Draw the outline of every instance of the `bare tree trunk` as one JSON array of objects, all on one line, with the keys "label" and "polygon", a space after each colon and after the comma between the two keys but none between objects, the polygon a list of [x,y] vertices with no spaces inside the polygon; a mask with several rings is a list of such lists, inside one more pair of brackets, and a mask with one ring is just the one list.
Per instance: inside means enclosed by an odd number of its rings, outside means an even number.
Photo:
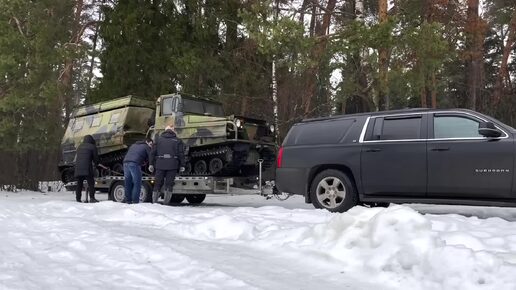
[{"label": "bare tree trunk", "polygon": [[346,112],[346,107],[347,103],[345,99],[341,104],[339,110],[340,108],[340,112],[343,114],[347,113]]},{"label": "bare tree trunk", "polygon": [[364,21],[364,0],[356,0],[355,3],[355,16],[357,21],[362,22]]},{"label": "bare tree trunk", "polygon": [[[378,103],[378,107],[385,110],[388,110],[390,106],[390,102],[388,92],[388,47],[379,47],[379,78]],[[379,21],[381,25],[386,23],[388,21],[387,8],[388,10],[387,0],[378,0],[379,10]]]},{"label": "bare tree trunk", "polygon": [[315,30],[317,14],[317,9],[316,5],[312,5],[312,13],[310,22],[309,33],[310,37],[313,37],[315,34]]},{"label": "bare tree trunk", "polygon": [[482,58],[483,53],[482,49],[483,43],[483,31],[482,22],[479,15],[479,0],[467,0],[468,4],[466,26],[466,33],[467,37],[466,46],[467,88],[468,96],[467,107],[473,110],[476,109],[476,104],[480,94]]},{"label": "bare tree trunk", "polygon": [[507,40],[503,47],[503,53],[500,66],[498,75],[496,80],[496,84],[494,94],[494,100],[495,104],[499,103],[502,95],[502,91],[506,88],[512,91],[512,87],[508,65],[508,60],[512,51],[516,44],[516,11],[514,11],[512,15],[507,34]]},{"label": "bare tree trunk", "polygon": [[432,72],[432,77],[431,75],[432,80],[431,91],[431,105],[433,109],[437,108],[437,91],[436,76],[435,72]]},{"label": "bare tree trunk", "polygon": [[[272,80],[272,93],[273,109],[273,113],[275,132],[275,139],[278,143],[279,141],[279,128],[278,107],[277,88],[276,71],[276,67],[275,56],[273,56],[272,66],[271,70]],[[279,0],[276,0],[275,3],[274,16],[275,22],[278,16],[279,4]]]},{"label": "bare tree trunk", "polygon": [[[368,79],[365,70],[366,65],[363,60],[366,58],[366,54],[361,48],[353,57],[356,68],[356,81],[359,86],[356,95],[361,106],[360,107],[363,113],[374,109],[379,110],[379,107],[375,103],[373,99],[369,98],[368,93],[369,92],[368,85]],[[364,17],[365,13],[364,6],[364,0],[355,0],[354,5],[355,3],[354,11],[355,21],[362,23],[364,23]]]},{"label": "bare tree trunk", "polygon": [[308,3],[312,1],[313,0],[303,0],[302,7],[301,5],[299,21],[302,24],[304,24],[304,21],[305,11],[308,5]]},{"label": "bare tree trunk", "polygon": [[317,43],[313,49],[312,48],[311,57],[316,63],[309,68],[306,73],[306,84],[304,92],[303,102],[304,110],[304,116],[307,117],[311,114],[312,110],[312,100],[314,96],[315,92],[316,84],[317,79],[320,72],[320,61],[326,49],[327,43],[327,37],[325,37],[328,33],[332,15],[336,5],[336,0],[329,0],[326,8],[323,15],[322,22],[320,25],[316,25],[315,37],[317,37]]},{"label": "bare tree trunk", "polygon": [[[74,104],[71,94],[72,88],[74,61],[72,57],[67,57],[64,62],[64,66],[62,71],[59,77],[60,89],[60,99],[61,103],[65,105],[65,117],[67,121]],[[81,33],[81,17],[84,6],[83,0],[77,0],[75,5],[75,9],[73,25],[72,29],[71,38],[68,44],[67,44],[72,50],[76,49],[77,44],[79,43],[80,37],[78,34]]]},{"label": "bare tree trunk", "polygon": [[427,97],[426,88],[424,87],[422,87],[420,93],[421,106],[422,108],[426,108],[428,107],[427,102]]},{"label": "bare tree trunk", "polygon": [[[274,121],[274,134],[276,138],[276,142],[280,141],[279,140],[279,130],[278,107],[278,84],[276,80],[276,57],[274,54],[272,57],[271,75],[272,77],[272,101]],[[274,19],[275,23],[278,17],[279,4],[279,0],[275,0],[274,3]]]},{"label": "bare tree trunk", "polygon": [[273,109],[274,124],[275,130],[275,136],[276,140],[279,140],[279,127],[278,108],[277,87],[276,72],[276,68],[275,61],[273,61],[272,64],[272,89]]},{"label": "bare tree trunk", "polygon": [[240,110],[240,114],[245,117],[248,111],[248,98],[249,100],[247,93],[246,95],[244,95],[241,103]]},{"label": "bare tree trunk", "polygon": [[[95,65],[95,56],[97,49],[99,30],[99,26],[97,25],[94,32],[93,39],[93,44],[90,62],[89,70],[88,74],[87,91],[87,96],[90,93],[92,88],[93,72]],[[97,21],[101,21],[102,16],[101,13],[102,13],[100,8],[98,12],[98,16]]]}]

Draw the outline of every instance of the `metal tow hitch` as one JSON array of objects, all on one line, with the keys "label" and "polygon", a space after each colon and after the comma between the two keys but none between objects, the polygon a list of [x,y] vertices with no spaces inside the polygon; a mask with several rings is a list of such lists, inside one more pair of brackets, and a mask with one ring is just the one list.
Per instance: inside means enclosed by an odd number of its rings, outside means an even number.
[{"label": "metal tow hitch", "polygon": [[[288,199],[288,198],[292,196],[291,194],[279,192],[276,187],[274,181],[266,181],[265,183],[265,187],[262,186],[263,181],[262,180],[262,164],[264,160],[263,159],[259,159],[258,161],[259,165],[259,189],[260,195],[265,197],[267,201],[273,197],[281,201],[284,201]],[[267,189],[268,193],[265,192],[264,188]]]},{"label": "metal tow hitch", "polygon": [[277,200],[284,201],[291,197],[292,195],[292,194],[280,192],[276,187],[274,183],[274,181],[271,181],[272,193],[272,194],[266,196],[266,198],[267,200],[273,198],[271,197],[275,197]]}]

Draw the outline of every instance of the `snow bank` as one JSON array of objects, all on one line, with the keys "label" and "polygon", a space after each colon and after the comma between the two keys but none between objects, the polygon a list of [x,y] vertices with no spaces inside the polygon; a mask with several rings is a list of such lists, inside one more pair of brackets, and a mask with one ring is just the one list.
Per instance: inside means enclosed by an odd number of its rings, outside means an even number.
[{"label": "snow bank", "polygon": [[[170,207],[148,204],[130,205],[107,202],[96,204],[80,204],[65,200],[63,195],[26,195],[0,194],[0,288],[13,289],[69,288],[158,289],[445,289],[516,289],[516,223],[497,218],[482,219],[451,214],[441,215],[421,214],[407,206],[392,206],[388,208],[372,208],[356,207],[343,214],[333,214],[323,210],[289,209],[277,206],[262,206],[269,204],[263,200],[254,207],[224,206],[220,198],[215,205],[208,197],[206,205]],[[65,199],[74,200],[72,194]]]},{"label": "snow bank", "polygon": [[[303,211],[284,213],[278,208],[262,208],[258,210],[241,209],[215,216],[208,220],[192,220],[188,226],[179,226],[178,233],[193,239],[233,241],[245,241],[256,247],[280,249],[282,251],[295,251],[303,257],[309,256],[318,257],[322,260],[336,260],[343,271],[369,281],[374,280],[396,288],[429,289],[516,289],[516,265],[509,263],[507,257],[516,257],[515,233],[514,224],[500,219],[482,220],[455,215],[441,216],[425,216],[408,207],[396,205],[385,209],[356,207],[344,214],[332,214],[322,211]],[[278,218],[287,222],[282,224],[274,221]],[[504,234],[508,229],[510,234]]]}]

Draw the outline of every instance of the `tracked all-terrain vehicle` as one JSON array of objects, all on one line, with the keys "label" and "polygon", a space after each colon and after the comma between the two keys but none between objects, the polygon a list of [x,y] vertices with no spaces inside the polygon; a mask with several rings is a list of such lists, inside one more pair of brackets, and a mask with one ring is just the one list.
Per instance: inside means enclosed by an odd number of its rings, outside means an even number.
[{"label": "tracked all-terrain vehicle", "polygon": [[73,171],[75,151],[85,135],[92,135],[97,143],[101,163],[110,169],[98,172],[98,176],[120,175],[123,170],[122,162],[128,147],[136,141],[142,139],[146,136],[154,138],[164,130],[167,124],[173,121],[177,135],[187,145],[187,165],[183,176],[206,176],[251,177],[259,175],[258,160],[262,160],[264,179],[272,179],[276,150],[274,139],[274,128],[265,121],[232,115],[226,117],[221,103],[213,101],[180,94],[161,95],[155,103],[130,96],[79,108],[73,112],[62,141],[62,159],[59,166],[63,183],[67,183],[73,180]]},{"label": "tracked all-terrain vehicle", "polygon": [[150,132],[151,136],[155,136],[163,131],[172,118],[178,136],[186,145],[188,149],[188,158],[184,175],[239,176],[252,176],[258,174],[258,160],[262,158],[264,174],[270,174],[275,161],[276,151],[274,140],[274,127],[265,121],[233,115],[226,116],[221,103],[178,94],[159,96],[157,103],[155,121]]},{"label": "tracked all-terrain vehicle", "polygon": [[96,104],[80,107],[72,112],[69,122],[62,140],[61,147],[62,151],[61,160],[58,166],[61,176],[62,181],[65,183],[72,181],[74,174],[75,155],[78,145],[82,142],[85,135],[92,135],[95,139],[99,154],[100,163],[110,168],[101,172],[96,172],[99,176],[111,174],[111,172],[123,172],[122,162],[129,146],[135,142],[144,138],[149,129],[150,122],[148,121],[154,116],[154,102],[139,99],[133,96],[129,96],[121,98]]}]

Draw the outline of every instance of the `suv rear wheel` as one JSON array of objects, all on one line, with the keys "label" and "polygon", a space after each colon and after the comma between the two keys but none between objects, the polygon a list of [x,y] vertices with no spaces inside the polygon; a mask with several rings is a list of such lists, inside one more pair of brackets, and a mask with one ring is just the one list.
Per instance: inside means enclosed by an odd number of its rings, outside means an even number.
[{"label": "suv rear wheel", "polygon": [[357,204],[357,200],[356,191],[350,179],[347,175],[340,171],[332,169],[328,169],[321,172],[313,179],[310,190],[310,195],[312,203],[316,208],[323,208],[333,212],[344,212]]}]

